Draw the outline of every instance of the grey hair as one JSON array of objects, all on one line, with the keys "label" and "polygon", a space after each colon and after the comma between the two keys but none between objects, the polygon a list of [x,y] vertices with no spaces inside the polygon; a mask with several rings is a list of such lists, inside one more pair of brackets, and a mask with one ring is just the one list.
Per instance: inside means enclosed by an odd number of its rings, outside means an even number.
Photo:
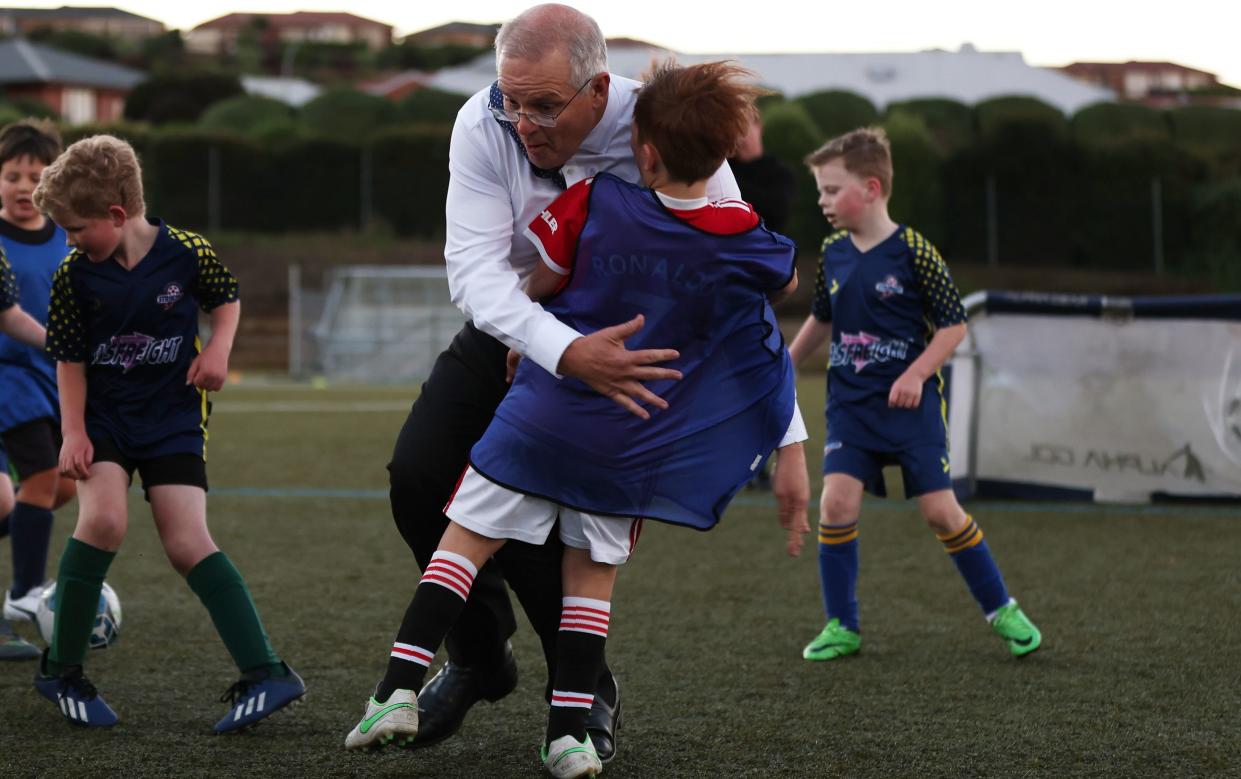
[{"label": "grey hair", "polygon": [[537,61],[551,51],[560,50],[566,53],[570,67],[570,79],[575,86],[608,69],[606,42],[598,25],[590,16],[568,6],[556,4],[543,4],[528,9],[502,26],[495,40],[497,71],[504,56],[530,61]]}]

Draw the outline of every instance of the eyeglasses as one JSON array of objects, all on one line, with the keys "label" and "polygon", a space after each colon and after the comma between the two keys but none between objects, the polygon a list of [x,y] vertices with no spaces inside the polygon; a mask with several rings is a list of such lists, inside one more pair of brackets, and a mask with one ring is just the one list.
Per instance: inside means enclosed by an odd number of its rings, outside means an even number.
[{"label": "eyeglasses", "polygon": [[517,124],[523,116],[532,123],[539,126],[549,128],[555,127],[558,117],[564,113],[573,101],[595,77],[591,76],[583,83],[569,100],[554,114],[550,114],[535,112],[522,112],[511,110],[501,107],[488,107],[495,120]]}]

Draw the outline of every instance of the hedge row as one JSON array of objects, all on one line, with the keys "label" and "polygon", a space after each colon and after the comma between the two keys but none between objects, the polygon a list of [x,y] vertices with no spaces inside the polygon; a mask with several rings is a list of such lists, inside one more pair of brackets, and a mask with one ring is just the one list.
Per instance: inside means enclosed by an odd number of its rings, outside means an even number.
[{"label": "hedge row", "polygon": [[[998,99],[971,108],[942,99],[894,103],[884,115],[869,113],[856,95],[834,93],[793,100],[766,100],[764,106],[766,148],[795,170],[800,188],[787,231],[805,249],[813,251],[827,228],[817,208],[813,180],[800,160],[827,137],[819,122],[835,121],[834,130],[880,121],[891,137],[896,171],[891,209],[895,218],[919,227],[952,260],[980,262],[989,259],[989,219],[994,218],[1000,264],[1058,264],[1117,269],[1150,269],[1155,253],[1154,187],[1158,189],[1163,258],[1168,268],[1216,267],[1236,249],[1234,216],[1241,182],[1241,128],[1231,133],[1240,111],[1184,109],[1166,113],[1129,105],[1094,106],[1067,119],[1053,108],[1027,98]],[[258,231],[331,230],[387,224],[397,235],[442,236],[449,126],[395,124],[373,133],[364,141],[274,132],[244,136],[198,128],[151,131],[143,124],[110,128],[134,142],[144,160],[150,208],[192,227]],[[285,115],[275,106],[250,102],[243,113],[273,128]],[[228,100],[218,103],[201,120],[220,128],[231,109]],[[69,141],[100,128],[74,128],[65,132]]]}]

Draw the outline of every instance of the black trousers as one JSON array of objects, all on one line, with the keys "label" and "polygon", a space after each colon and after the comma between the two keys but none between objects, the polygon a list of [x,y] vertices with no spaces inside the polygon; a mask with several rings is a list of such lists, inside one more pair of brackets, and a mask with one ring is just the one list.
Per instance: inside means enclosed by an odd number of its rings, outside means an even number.
[{"label": "black trousers", "polygon": [[[468,463],[470,449],[484,433],[508,387],[505,378],[506,346],[469,324],[457,334],[448,349],[440,354],[396,441],[389,469],[391,506],[396,526],[416,557],[420,569],[425,569],[449,521],[442,511]],[[541,641],[551,680],[554,676],[555,649],[561,609],[561,561],[564,546],[554,531],[542,547],[511,540],[477,574],[465,609],[444,643],[453,663],[483,668],[498,667],[505,641],[515,632],[516,624],[505,581],[517,597]]]}]

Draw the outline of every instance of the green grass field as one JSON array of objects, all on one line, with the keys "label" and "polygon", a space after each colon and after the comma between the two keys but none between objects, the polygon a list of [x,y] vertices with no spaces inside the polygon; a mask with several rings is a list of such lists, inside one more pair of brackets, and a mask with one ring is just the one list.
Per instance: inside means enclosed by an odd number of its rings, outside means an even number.
[{"label": "green grass field", "polygon": [[[605,776],[1179,777],[1241,775],[1241,512],[1234,507],[1099,508],[1093,506],[983,503],[972,506],[1013,591],[1045,633],[1044,650],[1019,663],[993,638],[940,545],[905,502],[868,502],[864,510],[860,591],[865,641],[861,655],[836,664],[808,664],[799,653],[822,623],[814,544],[797,560],[786,558],[769,497],[743,492],[722,526],[709,534],[651,525],[619,581],[608,653],[623,690],[625,714],[618,755]],[[412,389],[315,389],[237,386],[216,396],[210,445],[211,523],[216,540],[244,573],[278,651],[307,679],[306,703],[241,737],[214,738],[210,728],[226,707],[217,701],[236,674],[197,600],[165,561],[140,493],[132,496],[130,532],[109,576],[124,605],[123,636],[117,646],[89,657],[88,673],[121,717],[120,726],[104,732],[73,730],[31,687],[33,664],[0,665],[0,765],[6,776],[538,776],[537,747],[544,725],[542,657],[527,625],[514,638],[522,676],[517,692],[496,704],[477,706],[459,737],[429,751],[349,754],[342,743],[386,663],[387,649],[419,575],[387,512],[385,463]],[[58,513],[51,572],[75,517],[73,504]],[[810,420],[822,402],[821,381],[808,379],[801,389]]]}]

